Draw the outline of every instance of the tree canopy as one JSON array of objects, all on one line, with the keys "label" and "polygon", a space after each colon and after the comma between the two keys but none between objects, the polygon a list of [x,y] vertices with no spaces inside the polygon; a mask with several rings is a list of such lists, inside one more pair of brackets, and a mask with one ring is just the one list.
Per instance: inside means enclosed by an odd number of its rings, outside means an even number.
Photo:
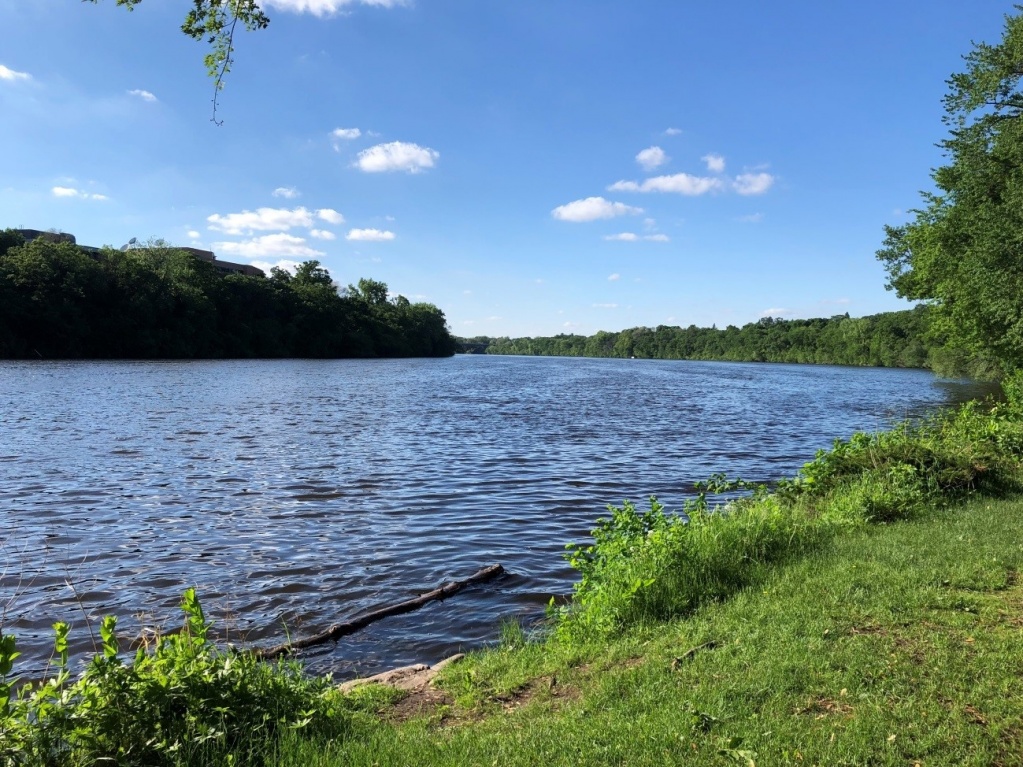
[{"label": "tree canopy", "polygon": [[0,358],[418,357],[451,355],[456,348],[442,312],[430,303],[412,303],[401,296],[389,298],[386,284],[368,279],[339,290],[327,270],[314,260],[301,264],[294,274],[275,268],[269,278],[234,274],[222,277],[212,264],[171,246],[88,252],[69,241],[41,237],[25,243],[15,231],[0,231]]},{"label": "tree canopy", "polygon": [[878,255],[888,271],[888,286],[902,297],[934,303],[932,328],[951,344],[972,354],[992,356],[1006,373],[1023,368],[1023,91],[1019,88],[1023,74],[1023,14],[1006,15],[1003,37],[997,45],[979,44],[964,58],[965,69],[948,80],[949,90],[943,102],[949,135],[940,143],[948,162],[931,173],[937,191],[923,195],[924,208],[914,211],[915,219],[901,227],[886,226],[887,239]]}]

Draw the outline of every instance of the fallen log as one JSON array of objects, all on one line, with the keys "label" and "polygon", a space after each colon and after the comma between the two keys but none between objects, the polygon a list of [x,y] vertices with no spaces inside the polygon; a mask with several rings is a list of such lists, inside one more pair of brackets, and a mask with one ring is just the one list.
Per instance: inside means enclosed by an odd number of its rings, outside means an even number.
[{"label": "fallen log", "polygon": [[446,583],[435,589],[400,603],[376,609],[350,621],[333,625],[325,631],[312,636],[265,648],[254,648],[252,652],[257,657],[263,659],[272,659],[297,650],[315,646],[352,634],[371,624],[384,618],[414,611],[432,601],[442,600],[455,594],[467,586],[492,579],[505,571],[501,564],[495,564],[481,569],[466,579]]}]

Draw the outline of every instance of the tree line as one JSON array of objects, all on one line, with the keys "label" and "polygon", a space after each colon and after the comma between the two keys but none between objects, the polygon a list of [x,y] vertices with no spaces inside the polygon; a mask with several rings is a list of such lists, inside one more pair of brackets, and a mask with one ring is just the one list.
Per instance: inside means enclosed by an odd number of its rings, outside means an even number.
[{"label": "tree line", "polygon": [[951,349],[933,332],[930,307],[921,305],[910,310],[853,318],[846,314],[824,318],[787,320],[768,317],[742,327],[710,328],[666,326],[633,328],[615,332],[602,331],[590,336],[564,334],[551,337],[525,338],[498,338],[482,337],[459,339],[461,351],[472,353],[553,356],[707,360],[833,364],[933,369],[942,375],[992,376],[991,363],[982,358]]},{"label": "tree line", "polygon": [[302,263],[293,274],[275,267],[269,278],[233,274],[222,277],[213,265],[186,252],[161,245],[124,250],[104,249],[91,254],[73,243],[42,237],[26,242],[15,230],[0,231],[0,358],[135,358],[426,357],[451,356],[457,347],[441,310],[429,303],[412,303],[403,296],[389,298],[387,284],[367,279],[340,289],[316,260]]}]

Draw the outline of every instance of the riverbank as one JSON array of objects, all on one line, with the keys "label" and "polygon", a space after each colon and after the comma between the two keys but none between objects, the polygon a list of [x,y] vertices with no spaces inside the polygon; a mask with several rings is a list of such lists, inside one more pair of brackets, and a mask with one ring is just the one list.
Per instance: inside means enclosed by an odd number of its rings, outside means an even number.
[{"label": "riverbank", "polygon": [[686,619],[635,631],[609,642],[576,646],[514,645],[472,656],[443,675],[447,702],[425,710],[422,717],[392,724],[394,708],[381,708],[382,722],[367,720],[366,729],[343,744],[291,739],[272,762],[283,765],[407,765],[744,764],[1007,765],[1023,763],[1023,701],[1018,682],[1023,669],[1023,583],[1016,578],[1023,561],[1023,499],[979,499],[913,520],[858,530],[835,540],[828,549],[781,568],[726,602],[706,605]]}]

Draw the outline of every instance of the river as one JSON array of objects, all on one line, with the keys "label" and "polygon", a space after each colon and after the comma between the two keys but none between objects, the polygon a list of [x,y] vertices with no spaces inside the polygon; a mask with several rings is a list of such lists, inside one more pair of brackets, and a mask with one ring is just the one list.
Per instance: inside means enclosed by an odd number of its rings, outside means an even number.
[{"label": "river", "polygon": [[717,471],[763,481],[791,475],[819,449],[856,430],[873,430],[979,394],[974,384],[938,380],[927,372],[868,368],[666,361],[461,356],[445,360],[328,361],[62,362],[0,363],[0,626],[18,636],[22,671],[38,672],[49,655],[54,620],[71,622],[76,648],[92,647],[86,620],[116,613],[124,636],[135,636],[142,626],[172,628],[181,623],[176,607],[183,589],[195,585],[221,636],[238,643],[272,642],[313,633],[370,607],[398,601],[497,561],[510,574],[412,614],[385,620],[350,638],[305,654],[311,670],[349,677],[412,662],[428,662],[496,638],[502,618],[536,619],[551,596],[570,592],[573,574],[561,557],[566,542],[582,540],[608,504],[655,494],[670,508],[679,508],[695,482]]}]

